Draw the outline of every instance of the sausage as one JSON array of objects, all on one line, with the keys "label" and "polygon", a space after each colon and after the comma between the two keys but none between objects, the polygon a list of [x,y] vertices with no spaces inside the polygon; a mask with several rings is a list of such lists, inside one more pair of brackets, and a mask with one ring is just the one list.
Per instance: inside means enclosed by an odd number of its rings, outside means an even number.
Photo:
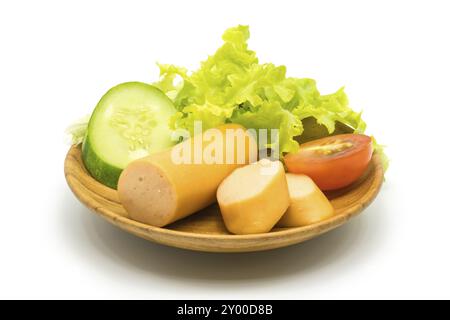
[{"label": "sausage", "polygon": [[[242,126],[234,124],[228,124],[217,128],[207,130],[202,133],[175,146],[171,149],[134,161],[127,166],[120,176],[118,183],[118,192],[121,203],[128,213],[130,218],[151,225],[161,227],[183,218],[216,202],[216,192],[219,185],[233,170],[255,160],[257,147],[254,138]],[[218,147],[213,153],[213,143],[219,138],[223,139],[222,149]],[[215,162],[201,156],[210,150],[212,155],[217,157]],[[216,139],[211,139],[212,133],[216,134]],[[194,151],[189,154],[183,151],[189,150]],[[221,160],[219,154],[224,155]]]},{"label": "sausage", "polygon": [[228,231],[235,234],[249,234],[269,232],[282,216],[290,204],[289,194],[283,164],[279,161],[271,161],[264,159],[256,163],[237,169],[220,184],[217,193],[217,199],[220,207],[221,213]]},{"label": "sausage", "polygon": [[327,198],[314,182],[312,179],[305,175],[288,173],[286,175],[291,202],[290,206],[277,225],[281,227],[294,227],[303,226],[318,222],[329,218],[334,215],[334,209],[330,202]]}]

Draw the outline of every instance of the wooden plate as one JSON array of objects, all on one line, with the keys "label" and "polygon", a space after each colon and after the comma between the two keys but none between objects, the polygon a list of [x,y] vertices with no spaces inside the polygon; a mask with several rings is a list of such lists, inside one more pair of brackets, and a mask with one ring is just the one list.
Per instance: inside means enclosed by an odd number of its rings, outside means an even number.
[{"label": "wooden plate", "polygon": [[126,212],[120,203],[116,190],[106,187],[95,180],[89,175],[84,166],[81,157],[81,148],[73,146],[69,151],[65,161],[65,177],[72,191],[83,204],[113,224],[126,231],[148,240],[167,245],[192,250],[214,252],[246,252],[266,250],[283,247],[305,241],[338,227],[359,213],[372,202],[378,193],[383,181],[383,171],[379,157],[374,155],[368,169],[362,178],[350,187],[326,194],[336,211],[335,216],[324,221],[304,227],[288,228],[275,228],[269,233],[249,235],[233,235],[227,232],[217,205],[213,205],[197,213],[163,228],[148,225],[129,219]]}]

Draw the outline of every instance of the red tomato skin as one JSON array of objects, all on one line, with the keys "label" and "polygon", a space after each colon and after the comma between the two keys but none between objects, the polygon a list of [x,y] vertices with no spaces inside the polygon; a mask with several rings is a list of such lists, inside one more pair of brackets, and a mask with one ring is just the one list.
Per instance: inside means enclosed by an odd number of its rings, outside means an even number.
[{"label": "red tomato skin", "polygon": [[[288,154],[284,159],[288,172],[308,175],[318,186],[321,190],[326,191],[339,189],[348,186],[353,183],[361,177],[367,168],[373,153],[373,149],[371,139],[366,136],[362,136],[367,138],[364,146],[359,146],[354,150],[347,153],[343,152],[341,156],[326,158],[301,157],[301,152],[294,154]],[[323,138],[303,145],[313,145]],[[350,135],[340,135],[344,137]],[[340,136],[334,136],[335,138]]]}]

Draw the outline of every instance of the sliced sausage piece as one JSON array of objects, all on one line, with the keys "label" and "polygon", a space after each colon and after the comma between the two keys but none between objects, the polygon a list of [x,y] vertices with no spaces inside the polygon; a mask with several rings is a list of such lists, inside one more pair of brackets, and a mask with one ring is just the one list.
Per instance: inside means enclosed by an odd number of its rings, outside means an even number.
[{"label": "sliced sausage piece", "polygon": [[[252,152],[256,147],[256,143],[242,126],[230,124],[214,129],[207,130],[203,133],[181,143],[169,150],[134,161],[122,172],[118,184],[118,193],[122,204],[132,219],[148,224],[161,227],[187,216],[210,205],[216,201],[215,194],[220,183],[235,169],[249,163],[252,158]],[[216,148],[217,154],[223,153],[224,163],[212,161],[201,156],[205,148],[213,150],[211,143],[216,140],[211,138],[211,130],[216,130],[223,138],[222,149]],[[191,148],[190,160],[186,162],[174,159],[174,155],[182,154],[182,150],[187,150]],[[240,158],[237,152],[240,147],[243,154]],[[226,155],[229,155],[229,163],[226,163]],[[215,151],[210,153],[215,155]]]},{"label": "sliced sausage piece", "polygon": [[264,233],[270,231],[281,217],[288,207],[290,202],[287,184],[283,164],[279,161],[270,161],[265,159],[244,167],[237,169],[224,180],[220,185],[217,191],[217,198],[224,221],[229,232],[236,234],[245,234]]},{"label": "sliced sausage piece", "polygon": [[312,179],[305,175],[288,173],[286,175],[291,201],[291,205],[276,226],[285,227],[295,227],[309,225],[326,219],[334,215],[334,209],[330,202],[323,193],[317,186]]}]

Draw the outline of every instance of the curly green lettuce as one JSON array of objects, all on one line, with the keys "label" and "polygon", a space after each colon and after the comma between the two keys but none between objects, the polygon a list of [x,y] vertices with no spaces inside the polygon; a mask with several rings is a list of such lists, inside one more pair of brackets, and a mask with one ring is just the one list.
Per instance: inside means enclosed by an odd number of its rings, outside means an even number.
[{"label": "curly green lettuce", "polygon": [[88,124],[90,117],[90,115],[86,115],[73,123],[65,130],[65,133],[71,145],[77,145],[82,143],[86,135]]},{"label": "curly green lettuce", "polygon": [[[356,133],[364,133],[367,124],[362,120],[360,112],[353,111],[349,106],[347,95],[342,87],[333,94],[321,95],[317,88],[315,81],[311,79],[286,77],[286,67],[268,63],[260,64],[254,51],[248,49],[249,27],[240,25],[225,31],[222,37],[224,43],[215,53],[202,62],[199,69],[191,73],[184,68],[172,65],[160,64],[160,80],[154,84],[172,99],[178,111],[171,119],[172,129],[186,129],[193,133],[194,122],[200,120],[204,130],[225,123],[236,123],[248,128],[261,129],[279,129],[279,153],[296,152],[299,148],[299,142],[295,139],[308,129],[303,126],[302,120],[311,117],[315,118],[317,123],[325,126],[329,134],[334,133],[336,123],[339,122],[349,127]],[[382,154],[382,147],[375,143],[375,149]],[[269,140],[269,145],[276,142]]]}]

